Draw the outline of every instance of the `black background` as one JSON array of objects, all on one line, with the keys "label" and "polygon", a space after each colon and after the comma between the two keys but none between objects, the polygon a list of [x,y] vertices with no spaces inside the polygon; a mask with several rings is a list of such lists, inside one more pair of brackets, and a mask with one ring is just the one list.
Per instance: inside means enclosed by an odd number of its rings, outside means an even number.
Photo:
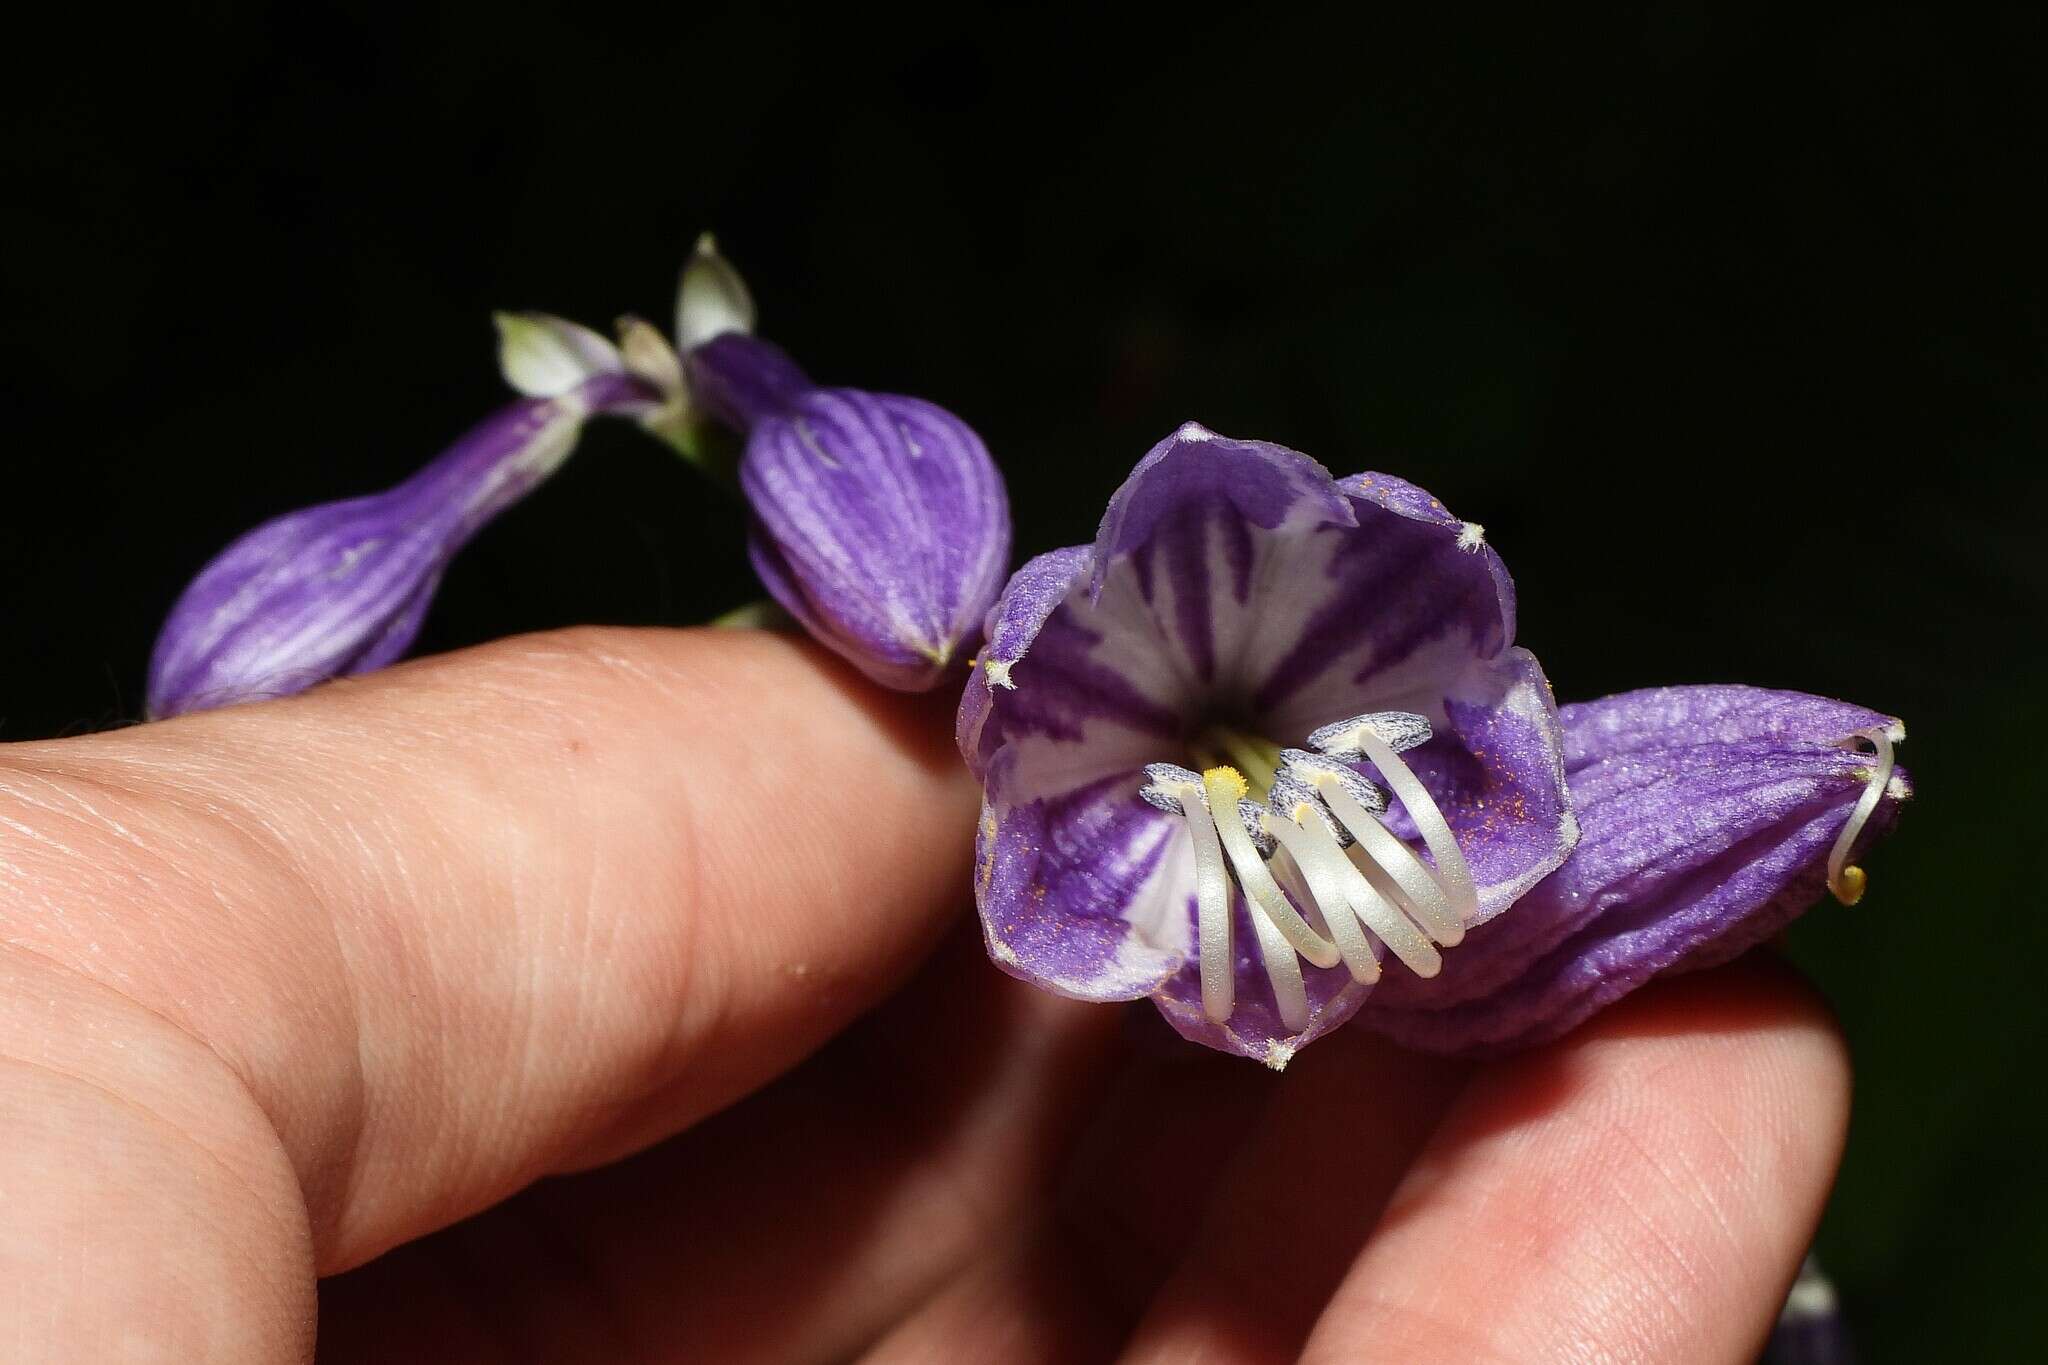
[{"label": "black background", "polygon": [[[675,272],[693,235],[713,227],[760,297],[763,327],[824,380],[932,396],[981,428],[1012,483],[1020,554],[1089,538],[1106,497],[1149,445],[1186,419],[1415,479],[1488,528],[1521,587],[1522,632],[1567,700],[1664,681],[1747,681],[1834,694],[1907,717],[1919,795],[1855,911],[1824,905],[1795,931],[1793,949],[1839,1004],[1858,1054],[1858,1118],[1822,1246],[1871,1360],[2018,1359],[2036,1348],[2044,1238],[2040,848],[2043,443],[2048,441],[2041,20],[2021,7],[1966,21],[1913,10],[1811,15],[1673,3],[1566,22],[1548,11],[1442,27],[1413,16],[1152,22],[1021,10],[886,22],[863,6],[823,19],[764,11],[440,4],[364,11],[212,4],[148,22],[98,9],[9,44],[0,276],[5,282],[0,518],[0,739],[59,735],[134,720],[153,629],[185,579],[237,532],[281,510],[391,483],[500,401],[488,311],[541,307],[602,326],[622,310],[667,319]],[[602,427],[554,481],[480,537],[449,576],[421,646],[437,650],[558,623],[699,621],[753,597],[732,505],[636,431]]]}]

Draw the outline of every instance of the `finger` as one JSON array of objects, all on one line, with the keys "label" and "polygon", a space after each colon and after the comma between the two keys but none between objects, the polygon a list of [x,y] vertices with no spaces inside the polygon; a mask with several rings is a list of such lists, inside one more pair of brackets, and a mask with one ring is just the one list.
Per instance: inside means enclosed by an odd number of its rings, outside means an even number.
[{"label": "finger", "polygon": [[[1152,1059],[1117,1090],[1139,1101],[1107,1119],[1095,1143],[1100,1166],[1068,1200],[1064,1222],[994,1249],[903,1324],[867,1358],[873,1362],[961,1359],[1025,1362],[1120,1358],[1137,1361],[1291,1361],[1411,1156],[1461,1082],[1465,1067],[1407,1054],[1364,1032],[1345,1032],[1322,1041],[1277,1078],[1235,1060],[1186,1054]],[[1178,1100],[1163,1100],[1163,1086],[1200,1077]],[[1093,1250],[1111,1273],[1095,1274]],[[1143,1299],[1151,1302],[1132,1332]]]},{"label": "finger", "polygon": [[874,1340],[976,1257],[1030,1220],[1116,1050],[1114,1012],[1045,996],[988,968],[978,935],[961,932],[896,999],[774,1086],[657,1150],[600,1172],[548,1182],[466,1224],[397,1251],[323,1287],[323,1335],[333,1360],[408,1360],[422,1330],[445,1334],[435,1360],[500,1360],[512,1353],[563,1361],[844,1359]]},{"label": "finger", "polygon": [[1405,1052],[1363,1030],[1342,1030],[1305,1051],[1285,1073],[1273,1101],[1218,1183],[1194,1240],[1134,1334],[1122,1359],[1132,1362],[1220,1361],[1241,1365],[1293,1361],[1401,1176],[1469,1074],[1467,1066]]},{"label": "finger", "polygon": [[1154,1012],[1142,1007],[1130,1012],[1148,1046],[1110,1084],[1102,1107],[1091,1123],[1047,1220],[1047,1232],[1070,1263],[1074,1277],[1092,1286],[1104,1310],[1129,1329],[1134,1326],[1197,1235],[1211,1195],[1278,1090],[1279,1077],[1243,1059],[1192,1047],[1171,1033]]},{"label": "finger", "polygon": [[139,1359],[272,1362],[305,1359],[313,1341],[312,1257],[295,1178],[274,1142],[221,1142],[218,1116],[247,1110],[246,1093],[199,1042],[139,1011],[112,989],[0,951],[0,1360],[29,1362]]},{"label": "finger", "polygon": [[1074,1274],[1074,1264],[1057,1240],[1032,1231],[988,1250],[860,1358],[862,1365],[925,1365],[945,1361],[971,1361],[978,1365],[1064,1365],[1113,1359],[1129,1327],[1117,1314],[1108,1311],[1090,1286]]},{"label": "finger", "polygon": [[[709,1113],[799,1058],[901,979],[958,909],[967,880],[973,790],[947,743],[942,702],[879,696],[814,648],[754,632],[586,631],[516,640],[261,706],[238,707],[113,734],[0,751],[0,939],[27,969],[111,987],[148,1021],[200,1041],[252,1098],[299,1179],[320,1270],[339,1269],[490,1203],[546,1171],[612,1154]],[[199,1146],[248,1146],[247,1116],[227,1106],[213,1119],[232,1134],[195,1133]]]},{"label": "finger", "polygon": [[1234,1058],[1188,1047],[1145,1006],[1132,1006],[1121,1018],[1132,1049],[1107,1080],[1067,1168],[1006,1235],[988,1246],[872,1349],[872,1361],[970,1360],[1067,1362],[1111,1359],[1188,1245],[1212,1190],[1276,1090],[1272,1073]]},{"label": "finger", "polygon": [[1848,1067],[1840,1035],[1814,995],[1779,964],[1754,959],[1645,990],[1557,1045],[1496,1065],[1460,1097],[1389,1204],[1374,1235],[1313,1332],[1304,1360],[1321,1363],[1366,1358],[1411,1361],[1602,1359],[1705,1362],[1754,1360],[1809,1241],[1840,1155],[1847,1117]]}]

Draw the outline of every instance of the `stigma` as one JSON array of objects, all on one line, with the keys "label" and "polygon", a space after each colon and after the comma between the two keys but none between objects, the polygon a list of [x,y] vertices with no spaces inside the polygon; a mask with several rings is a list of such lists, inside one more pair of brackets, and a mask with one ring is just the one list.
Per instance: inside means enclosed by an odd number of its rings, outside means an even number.
[{"label": "stigma", "polygon": [[1841,904],[1852,907],[1862,899],[1868,887],[1868,876],[1861,866],[1847,862],[1858,839],[1883,798],[1904,799],[1907,794],[1903,777],[1895,777],[1895,743],[1904,740],[1903,726],[1872,727],[1849,737],[1845,744],[1870,743],[1873,761],[1861,771],[1865,785],[1830,851],[1827,866],[1827,887]]},{"label": "stigma", "polygon": [[[1431,738],[1429,723],[1422,716],[1390,712],[1357,717],[1316,731],[1307,738],[1314,751],[1202,742],[1196,748],[1203,761],[1227,752],[1250,766],[1254,780],[1232,763],[1214,763],[1199,772],[1173,764],[1150,764],[1140,795],[1150,804],[1185,821],[1194,853],[1198,959],[1203,1013],[1221,1025],[1237,1008],[1233,907],[1238,890],[1244,894],[1253,939],[1283,1024],[1296,1033],[1309,1027],[1311,1012],[1301,966],[1342,967],[1360,984],[1371,985],[1382,975],[1380,948],[1422,978],[1439,974],[1443,949],[1457,945],[1478,909],[1477,883],[1438,804],[1399,753]],[[1350,765],[1368,761],[1400,800],[1418,831],[1430,861],[1384,826],[1387,795]]]}]

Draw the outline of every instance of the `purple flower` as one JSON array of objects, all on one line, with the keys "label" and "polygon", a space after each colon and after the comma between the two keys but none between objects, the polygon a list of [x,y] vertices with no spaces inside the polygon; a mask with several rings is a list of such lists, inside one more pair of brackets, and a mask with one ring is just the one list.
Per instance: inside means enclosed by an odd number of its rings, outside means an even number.
[{"label": "purple flower", "polygon": [[1578,835],[1564,787],[1563,737],[1546,679],[1532,655],[1515,647],[1513,585],[1477,525],[1461,522],[1420,489],[1381,474],[1334,481],[1321,465],[1284,447],[1225,439],[1191,423],[1152,450],[1112,500],[1095,543],[1042,554],[1018,572],[987,619],[987,643],[960,707],[959,742],[986,791],[978,841],[977,895],[991,956],[1007,970],[1061,994],[1098,1001],[1150,997],[1184,1036],[1276,1065],[1357,1010],[1378,981],[1404,971],[1434,976],[1449,950],[1560,866]]},{"label": "purple flower", "polygon": [[738,478],[751,510],[750,558],[769,593],[817,638],[884,686],[911,692],[935,687],[969,651],[1008,566],[1010,528],[1005,488],[981,439],[958,417],[922,399],[818,386],[779,348],[750,334],[754,310],[741,282],[706,240],[685,274],[677,318],[692,403],[746,436]]},{"label": "purple flower", "polygon": [[1150,452],[1111,502],[1095,544],[1040,555],[1016,574],[987,620],[988,642],[959,709],[959,745],[985,786],[975,886],[990,954],[1004,969],[1058,993],[1094,1001],[1149,997],[1185,1037],[1275,1065],[1351,1015],[1412,1045],[1453,1052],[1521,1047],[1553,1037],[1657,974],[1718,963],[1773,934],[1829,886],[1853,904],[1864,878],[1850,859],[1892,821],[1907,786],[1891,765],[1897,721],[1842,702],[1742,687],[1661,689],[1558,710],[1534,657],[1515,647],[1513,585],[1480,531],[1410,484],[1376,473],[1336,481],[1305,455],[1188,426]]},{"label": "purple flower", "polygon": [[1716,965],[1777,934],[1830,888],[1847,905],[1861,899],[1867,879],[1850,858],[1890,828],[1911,784],[1894,766],[1893,746],[1905,736],[1900,721],[1857,706],[1803,694],[1737,686],[1649,689],[1562,708],[1567,778],[1583,837],[1570,859],[1501,918],[1475,931],[1434,981],[1389,980],[1365,1007],[1360,1021],[1415,1048],[1458,1053],[1498,1052],[1548,1041],[1658,974]]},{"label": "purple flower", "polygon": [[500,317],[505,373],[527,396],[487,418],[415,475],[385,492],[318,505],[281,516],[240,537],[202,570],[173,607],[155,644],[148,679],[148,710],[152,718],[294,693],[334,676],[372,671],[397,659],[414,640],[446,564],[476,531],[543,481],[571,453],[586,419],[602,413],[645,414],[661,397],[646,381],[630,373],[608,341],[576,325],[538,315]]}]

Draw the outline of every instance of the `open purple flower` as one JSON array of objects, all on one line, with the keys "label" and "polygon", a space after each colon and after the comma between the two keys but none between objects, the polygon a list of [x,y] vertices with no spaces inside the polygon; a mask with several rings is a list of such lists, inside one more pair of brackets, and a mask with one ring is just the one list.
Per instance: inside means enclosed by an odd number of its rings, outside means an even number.
[{"label": "open purple flower", "polygon": [[654,409],[661,395],[629,371],[612,344],[589,330],[542,314],[499,317],[505,375],[527,396],[497,411],[409,479],[383,492],[331,502],[285,514],[243,535],[206,566],[176,602],[156,641],[148,677],[148,709],[153,718],[294,693],[333,677],[370,671],[394,662],[415,639],[447,563],[480,528],[547,478],[570,455],[588,418],[607,413],[641,415]]},{"label": "open purple flower", "polygon": [[[991,955],[1007,970],[1061,994],[1100,1001],[1150,997],[1184,1036],[1275,1065],[1355,1012],[1384,974],[1437,972],[1443,953],[1557,869],[1578,837],[1564,787],[1563,738],[1547,681],[1532,655],[1515,647],[1513,585],[1480,531],[1410,484],[1377,474],[1336,481],[1315,461],[1279,446],[1225,439],[1191,423],[1152,450],[1112,500],[1095,543],[1043,554],[1020,570],[988,617],[986,646],[960,706],[959,744],[986,789],[978,843],[977,894]],[[1391,813],[1382,783],[1403,803]]]},{"label": "open purple flower", "polygon": [[753,309],[742,282],[705,239],[684,276],[676,335],[684,349],[690,402],[746,436],[738,477],[752,514],[749,555],[769,594],[813,635],[884,686],[911,692],[935,687],[966,656],[1008,567],[1010,524],[1004,484],[979,436],[955,415],[923,399],[816,385],[780,348],[751,334]]}]

